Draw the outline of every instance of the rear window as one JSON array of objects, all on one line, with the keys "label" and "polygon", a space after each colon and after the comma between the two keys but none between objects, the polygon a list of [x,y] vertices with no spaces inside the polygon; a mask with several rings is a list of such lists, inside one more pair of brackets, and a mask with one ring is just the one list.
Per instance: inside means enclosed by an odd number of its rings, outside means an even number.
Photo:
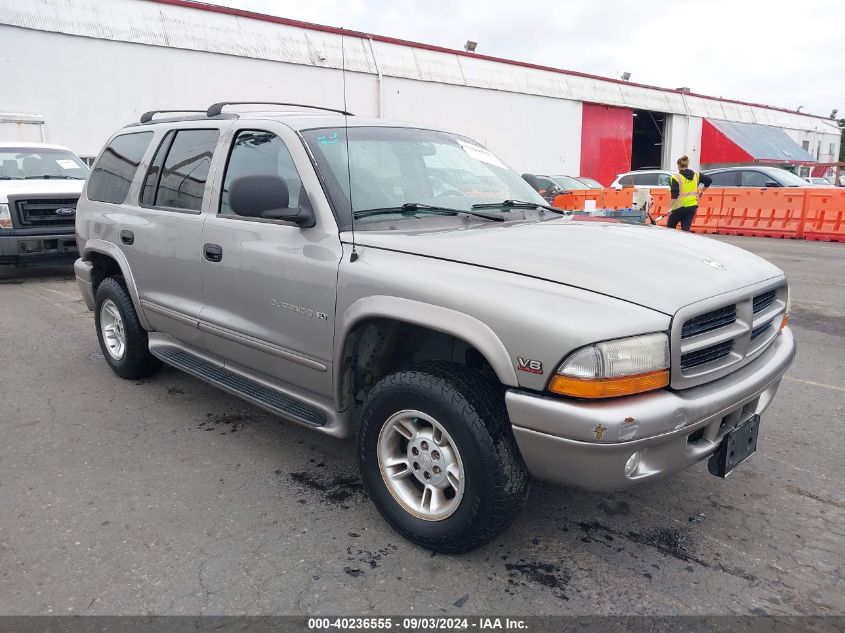
[{"label": "rear window", "polygon": [[623,186],[626,185],[630,185],[634,184],[634,180],[633,175],[628,175],[621,177],[618,182],[618,184]]},{"label": "rear window", "polygon": [[114,138],[105,149],[94,167],[89,180],[87,190],[88,200],[118,204],[125,202],[127,194],[140,162],[154,134],[150,131],[146,132],[120,135]]}]

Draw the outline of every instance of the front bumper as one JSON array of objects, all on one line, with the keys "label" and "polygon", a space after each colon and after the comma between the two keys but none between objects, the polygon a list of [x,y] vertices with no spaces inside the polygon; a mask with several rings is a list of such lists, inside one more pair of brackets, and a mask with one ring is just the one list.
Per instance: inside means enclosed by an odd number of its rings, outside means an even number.
[{"label": "front bumper", "polygon": [[[790,329],[786,328],[756,361],[721,379],[682,391],[663,390],[600,402],[588,402],[540,396],[517,390],[508,390],[506,402],[515,437],[523,457],[532,475],[538,478],[597,491],[623,490],[638,484],[663,478],[688,468],[713,453],[726,433],[753,414],[761,414],[774,398],[782,377],[795,356],[795,341]],[[639,466],[629,475],[625,473],[625,464],[635,451],[640,453]]]},{"label": "front bumper", "polygon": [[75,260],[74,265],[74,270],[78,286],[88,309],[93,311],[95,307],[95,297],[93,283],[93,264],[80,258]]},{"label": "front bumper", "polygon": [[78,255],[74,233],[38,234],[0,234],[0,264],[12,264],[21,266],[39,264],[56,264],[71,263]]}]

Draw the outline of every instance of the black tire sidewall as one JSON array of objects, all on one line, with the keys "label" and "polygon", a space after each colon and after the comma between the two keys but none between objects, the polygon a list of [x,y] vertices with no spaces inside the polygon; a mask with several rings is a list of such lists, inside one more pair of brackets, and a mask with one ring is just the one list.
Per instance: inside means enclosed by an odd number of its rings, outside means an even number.
[{"label": "black tire sidewall", "polygon": [[[130,297],[122,282],[114,278],[107,278],[101,282],[97,289],[95,297],[95,326],[101,351],[107,363],[118,376],[129,379],[139,378],[148,375],[155,370],[157,362],[149,353],[147,333],[141,325]],[[101,326],[101,315],[102,305],[109,299],[113,302],[120,314],[123,321],[126,340],[126,348],[123,355],[120,359],[116,359],[111,356],[104,341]]]},{"label": "black tire sidewall", "polygon": [[[487,496],[484,481],[490,471],[489,459],[482,447],[478,437],[452,404],[445,401],[434,392],[421,386],[404,384],[380,392],[367,404],[366,419],[362,427],[359,452],[362,477],[367,491],[386,520],[399,532],[415,541],[435,546],[465,539],[473,532],[479,515],[486,504]],[[464,470],[464,493],[458,509],[447,518],[439,521],[429,521],[415,517],[402,507],[389,491],[378,466],[377,450],[379,433],[388,419],[401,410],[416,410],[431,416],[449,433],[460,455]]]}]

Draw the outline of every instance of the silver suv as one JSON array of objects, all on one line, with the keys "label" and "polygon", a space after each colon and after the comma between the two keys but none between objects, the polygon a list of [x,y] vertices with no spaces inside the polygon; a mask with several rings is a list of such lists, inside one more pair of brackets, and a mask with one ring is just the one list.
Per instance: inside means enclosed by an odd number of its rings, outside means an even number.
[{"label": "silver suv", "polygon": [[248,111],[217,103],[202,114],[159,120],[153,112],[114,134],[99,157],[79,202],[76,226],[81,254],[74,267],[107,361],[118,376],[135,380],[168,363],[283,417],[337,438],[357,437],[360,472],[370,497],[388,522],[410,541],[439,552],[465,552],[495,537],[511,523],[524,503],[531,476],[597,491],[620,490],[675,474],[709,457],[710,471],[723,477],[755,450],[759,421],[794,356],[785,276],[776,266],[745,251],[711,239],[648,226],[582,220],[547,206],[533,189],[486,148],[463,136],[411,125],[321,111]]}]

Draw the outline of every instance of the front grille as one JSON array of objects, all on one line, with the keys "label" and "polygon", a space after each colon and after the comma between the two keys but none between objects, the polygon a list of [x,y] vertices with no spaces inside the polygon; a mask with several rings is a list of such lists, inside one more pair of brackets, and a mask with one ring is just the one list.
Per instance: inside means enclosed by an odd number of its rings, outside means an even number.
[{"label": "front grille", "polygon": [[672,376],[670,385],[675,389],[685,389],[718,379],[739,369],[763,354],[776,339],[776,327],[785,312],[788,291],[786,285],[757,285],[755,289],[738,290],[684,307],[674,316],[671,337]]},{"label": "front grille", "polygon": [[771,320],[768,322],[763,324],[756,327],[752,330],[751,337],[751,341],[754,341],[768,331],[768,330],[772,324]]},{"label": "front grille", "polygon": [[[17,200],[16,205],[19,222],[23,227],[38,226],[73,226],[75,222],[75,210],[79,198],[64,198],[62,199],[33,199]],[[73,213],[59,211],[73,208]]]},{"label": "front grille", "polygon": [[729,355],[733,348],[733,339],[698,350],[681,355],[681,368],[682,370],[700,366],[723,358]]},{"label": "front grille", "polygon": [[732,324],[736,321],[737,312],[736,305],[730,305],[697,316],[686,321],[682,328],[681,338],[685,339],[700,334],[713,331]]},{"label": "front grille", "polygon": [[753,313],[756,314],[764,310],[773,304],[776,298],[776,290],[772,290],[756,296],[753,298]]}]

